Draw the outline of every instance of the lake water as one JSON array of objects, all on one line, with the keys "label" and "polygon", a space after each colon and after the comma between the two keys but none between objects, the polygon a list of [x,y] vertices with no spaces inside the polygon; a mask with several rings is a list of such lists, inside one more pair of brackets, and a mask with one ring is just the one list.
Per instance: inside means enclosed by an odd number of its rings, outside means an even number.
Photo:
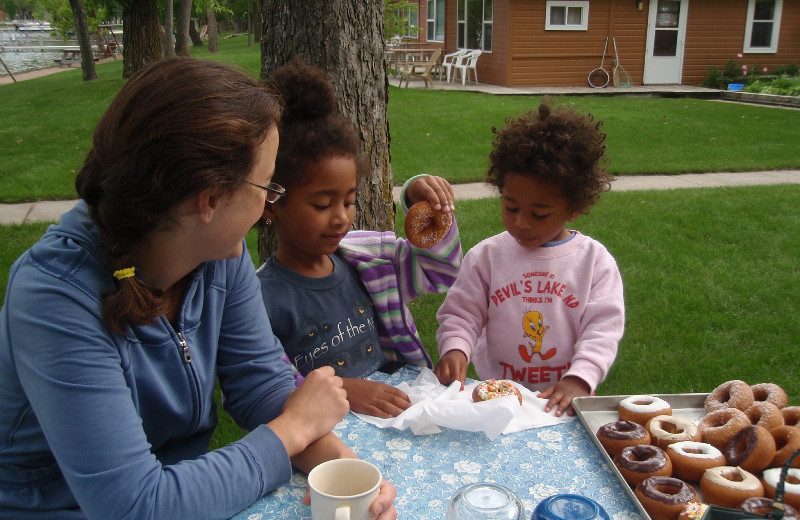
[{"label": "lake water", "polygon": [[[3,28],[0,32],[0,57],[13,74],[26,71],[51,67],[55,65],[54,59],[62,57],[61,50],[51,51],[47,50],[43,51],[35,50],[19,51],[15,48],[21,47],[59,45],[60,46],[75,44],[51,37],[47,31],[19,31]],[[0,64],[0,76],[8,76],[8,71]]]}]

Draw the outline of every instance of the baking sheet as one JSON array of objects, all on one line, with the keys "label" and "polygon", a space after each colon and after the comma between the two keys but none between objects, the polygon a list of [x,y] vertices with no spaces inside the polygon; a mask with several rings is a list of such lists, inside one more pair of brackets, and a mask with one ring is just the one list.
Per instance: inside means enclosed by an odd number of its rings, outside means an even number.
[{"label": "baking sheet", "polygon": [[[644,520],[652,520],[635,495],[633,489],[624,479],[611,458],[599,441],[596,435],[598,428],[607,423],[620,420],[618,410],[619,401],[631,396],[627,395],[618,395],[614,396],[597,396],[577,397],[573,399],[572,406],[576,415],[589,433],[593,441],[637,509]],[[648,394],[662,399],[669,403],[672,409],[672,415],[686,418],[698,423],[705,415],[704,403],[708,395],[707,393],[690,393],[686,394]],[[699,486],[693,485],[694,489],[699,493]]]}]

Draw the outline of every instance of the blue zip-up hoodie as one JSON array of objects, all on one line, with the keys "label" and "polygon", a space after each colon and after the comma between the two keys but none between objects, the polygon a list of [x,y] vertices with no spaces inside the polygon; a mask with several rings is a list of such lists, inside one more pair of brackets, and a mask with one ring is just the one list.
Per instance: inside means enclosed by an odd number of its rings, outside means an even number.
[{"label": "blue zip-up hoodie", "polygon": [[[111,333],[102,321],[101,295],[115,287],[110,271],[102,264],[99,234],[88,217],[86,203],[80,202],[13,264],[0,320],[0,518],[69,519],[228,518],[291,478],[291,463],[281,440],[264,424],[277,416],[294,385],[290,367],[281,359],[282,347],[272,334],[253,265],[246,250],[239,258],[201,264],[191,276],[175,330],[163,316],[150,325],[132,328],[125,336]],[[209,454],[207,446],[217,421],[213,395],[218,377],[227,406],[240,424],[251,432],[241,440]]]}]

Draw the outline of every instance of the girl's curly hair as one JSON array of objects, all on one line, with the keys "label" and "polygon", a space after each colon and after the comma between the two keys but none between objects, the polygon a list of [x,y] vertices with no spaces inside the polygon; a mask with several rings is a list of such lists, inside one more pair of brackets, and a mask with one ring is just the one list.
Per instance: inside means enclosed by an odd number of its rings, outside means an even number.
[{"label": "girl's curly hair", "polygon": [[361,139],[353,123],[338,112],[338,102],[328,75],[321,69],[306,64],[296,57],[292,63],[280,67],[272,74],[272,81],[284,100],[285,106],[281,123],[280,141],[273,180],[289,190],[292,186],[304,184],[309,181],[310,166],[321,160],[332,157],[352,157],[355,162],[358,181],[364,176],[366,170],[361,151]]},{"label": "girl's curly hair", "polygon": [[559,186],[571,209],[586,213],[604,191],[609,191],[612,178],[603,165],[606,134],[601,131],[602,121],[596,121],[591,114],[580,114],[570,107],[565,105],[554,107],[548,102],[543,102],[539,107],[517,118],[508,118],[503,129],[491,128],[495,135],[486,182],[497,187],[502,192],[508,174],[517,174],[530,177]]}]

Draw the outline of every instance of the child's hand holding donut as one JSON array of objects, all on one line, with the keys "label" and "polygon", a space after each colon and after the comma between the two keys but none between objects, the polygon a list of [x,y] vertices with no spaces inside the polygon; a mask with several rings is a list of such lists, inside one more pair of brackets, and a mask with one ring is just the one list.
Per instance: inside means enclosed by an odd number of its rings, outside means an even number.
[{"label": "child's hand holding donut", "polygon": [[439,243],[448,233],[452,224],[452,211],[454,207],[454,194],[451,186],[445,179],[436,176],[424,175],[413,180],[406,188],[405,195],[410,207],[405,217],[404,229],[409,240],[416,248],[429,248]]},{"label": "child's hand holding donut", "polygon": [[433,209],[439,210],[448,213],[453,211],[455,198],[453,189],[449,182],[445,179],[441,177],[429,175],[425,175],[416,178],[410,183],[406,189],[406,197],[408,198],[409,206],[421,201],[427,201]]}]

